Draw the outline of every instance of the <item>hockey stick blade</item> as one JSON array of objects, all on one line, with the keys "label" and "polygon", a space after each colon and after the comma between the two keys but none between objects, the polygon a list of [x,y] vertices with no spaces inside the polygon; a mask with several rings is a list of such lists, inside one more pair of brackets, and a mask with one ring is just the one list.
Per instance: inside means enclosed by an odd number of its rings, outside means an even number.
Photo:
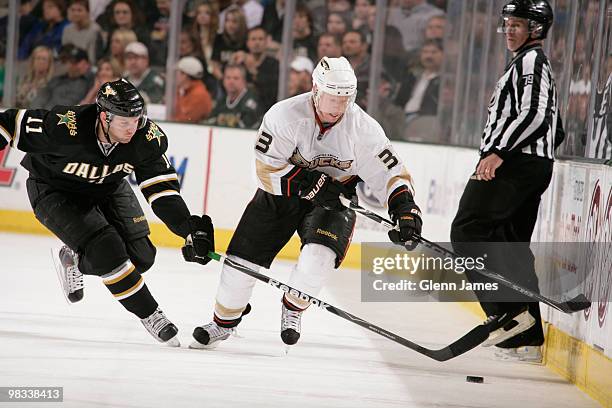
[{"label": "hockey stick blade", "polygon": [[[486,268],[475,271],[476,272],[508,287],[528,297],[546,304],[556,309],[568,314],[580,311],[589,308],[591,304],[590,300],[583,294],[578,295],[572,299],[563,302],[559,302],[525,288],[509,280],[503,276]],[[375,213],[364,208],[353,202],[341,197],[341,202],[348,207],[358,213],[374,221],[391,228],[395,228],[395,224],[391,221]],[[460,256],[456,253],[445,248],[422,237],[417,237],[417,242],[434,251],[456,258]]]},{"label": "hockey stick blade", "polygon": [[290,293],[304,300],[317,307],[369,330],[437,361],[446,361],[462,354],[476,347],[489,337],[489,328],[483,324],[477,326],[448,346],[442,348],[437,350],[429,349],[384,329],[354,315],[307,294],[284,283],[271,278],[263,274],[237,262],[231,260],[217,253],[209,252],[208,256],[212,259],[223,263],[258,280],[270,285],[287,293]]}]

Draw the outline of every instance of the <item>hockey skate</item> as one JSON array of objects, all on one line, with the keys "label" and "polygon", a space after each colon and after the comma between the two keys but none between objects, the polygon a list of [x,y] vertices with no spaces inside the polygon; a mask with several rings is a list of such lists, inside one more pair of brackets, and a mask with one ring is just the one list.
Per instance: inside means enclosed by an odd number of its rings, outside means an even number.
[{"label": "hockey skate", "polygon": [[542,346],[521,346],[523,347],[511,348],[496,348],[494,353],[496,357],[500,360],[505,361],[524,362],[532,364],[541,365],[543,360]]},{"label": "hockey skate", "polygon": [[284,343],[289,346],[296,344],[300,337],[301,327],[301,318],[304,311],[294,311],[287,308],[283,301],[282,307],[281,326],[281,338]]},{"label": "hockey skate", "polygon": [[218,326],[216,322],[213,321],[205,325],[194,328],[193,337],[195,341],[190,344],[189,348],[196,349],[212,349],[217,347],[221,341],[228,339],[233,334],[236,332],[235,328],[229,328]]},{"label": "hockey skate", "polygon": [[487,347],[498,344],[515,336],[529,329],[535,324],[535,320],[526,307],[520,309],[491,316],[486,320],[484,324],[489,327],[490,333],[488,339],[483,342],[482,346]]},{"label": "hockey skate", "polygon": [[78,255],[67,246],[63,245],[59,250],[52,250],[52,255],[57,275],[65,298],[71,303],[75,303],[81,301],[84,295],[84,288],[83,275],[78,268]]},{"label": "hockey skate", "polygon": [[251,306],[249,302],[245,308],[240,317],[236,322],[234,327],[231,328],[220,326],[214,321],[202,326],[196,327],[193,333],[194,342],[192,342],[189,348],[196,349],[212,349],[217,347],[221,341],[228,339],[232,335],[239,337],[237,333],[237,325],[245,315],[249,314],[251,310]]},{"label": "hockey skate", "polygon": [[149,333],[158,341],[173,347],[179,347],[180,343],[177,337],[178,329],[172,322],[170,322],[161,309],[158,307],[150,316],[140,320]]}]

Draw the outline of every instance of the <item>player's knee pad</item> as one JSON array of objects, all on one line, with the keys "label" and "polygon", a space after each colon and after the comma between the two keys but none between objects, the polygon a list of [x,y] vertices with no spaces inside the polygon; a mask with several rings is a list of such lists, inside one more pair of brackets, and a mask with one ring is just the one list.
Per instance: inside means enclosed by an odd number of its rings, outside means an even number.
[{"label": "player's knee pad", "polygon": [[101,276],[107,274],[129,259],[127,251],[124,242],[117,232],[114,227],[107,226],[95,234],[82,248],[80,252],[79,269],[83,274]]},{"label": "player's knee pad", "polygon": [[127,251],[131,261],[140,273],[143,273],[150,269],[154,263],[156,254],[156,249],[150,240],[148,236],[146,236],[126,243]]},{"label": "player's knee pad", "polygon": [[353,210],[347,209],[340,211],[334,211],[326,210],[320,207],[314,207],[305,217],[298,231],[301,238],[303,248],[308,244],[320,244],[330,249],[335,253],[336,257],[334,267],[338,268],[342,262],[350,245],[356,220],[356,215]]},{"label": "player's knee pad", "polygon": [[[226,265],[223,266],[216,298],[218,306],[215,310],[225,310],[219,314],[223,314],[226,318],[233,314],[239,314],[249,301],[256,279],[232,268]],[[229,259],[255,270],[259,270],[260,266],[235,256],[228,256]]]}]

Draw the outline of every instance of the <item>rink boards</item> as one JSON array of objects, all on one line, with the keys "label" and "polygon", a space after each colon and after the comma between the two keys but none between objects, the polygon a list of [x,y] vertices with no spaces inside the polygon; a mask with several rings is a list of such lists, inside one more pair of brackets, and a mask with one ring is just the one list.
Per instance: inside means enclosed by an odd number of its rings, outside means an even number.
[{"label": "rink boards", "polygon": [[[193,213],[204,212],[212,216],[215,225],[219,250],[224,251],[244,208],[255,192],[254,165],[252,152],[256,131],[240,130],[171,123],[163,123],[162,127],[169,138],[168,157],[177,170],[183,195]],[[609,302],[612,285],[612,273],[605,257],[601,257],[600,268],[585,285],[587,294],[606,301],[597,302],[586,312],[567,315],[545,308],[544,318],[553,325],[548,330],[548,365],[603,403],[612,405],[610,373],[612,369],[612,327]],[[612,234],[612,168],[600,165],[557,161],[551,186],[543,198],[537,227],[532,240],[542,242],[610,242]],[[394,142],[394,147],[415,180],[416,199],[424,213],[424,236],[433,241],[448,241],[451,223],[464,187],[477,161],[476,151],[471,149],[433,145]],[[15,150],[0,151],[0,230],[28,232],[46,232],[33,217],[25,189],[26,171],[18,165],[23,154]],[[178,246],[182,242],[161,225],[139,193],[136,193],[151,223],[154,241],[159,245]],[[360,218],[354,236],[354,243],[387,240],[386,233],[377,224]],[[386,212],[365,190],[359,190],[361,203],[382,213]],[[353,245],[346,259],[347,266],[359,267],[359,245]],[[283,257],[294,258],[299,250],[299,242],[294,238],[281,253]],[[132,186],[138,189],[132,175],[130,179]]]}]

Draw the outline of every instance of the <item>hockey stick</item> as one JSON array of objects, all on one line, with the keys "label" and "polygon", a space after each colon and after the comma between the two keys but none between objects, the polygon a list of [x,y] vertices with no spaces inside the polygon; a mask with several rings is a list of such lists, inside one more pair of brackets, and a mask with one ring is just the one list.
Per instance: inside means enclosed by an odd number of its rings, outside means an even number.
[{"label": "hockey stick", "polygon": [[458,356],[472,349],[480,344],[489,337],[489,328],[484,324],[478,325],[450,345],[437,350],[428,349],[411,341],[399,336],[369,322],[354,315],[307,294],[284,283],[271,278],[252,269],[215,252],[209,252],[208,256],[213,259],[274,287],[308,302],[313,305],[378,334],[428,357],[438,361],[445,361]]},{"label": "hockey stick", "polygon": [[[580,294],[569,300],[564,302],[559,302],[523,287],[511,281],[505,277],[487,268],[483,268],[475,271],[486,277],[514,290],[532,299],[537,300],[565,313],[572,313],[586,309],[591,306],[591,302],[584,294]],[[343,204],[358,213],[391,229],[396,227],[394,223],[379,215],[362,207],[355,203],[345,198],[341,197]],[[455,258],[460,257],[460,255],[443,247],[420,236],[416,238],[419,243],[432,250],[438,253]]]}]

